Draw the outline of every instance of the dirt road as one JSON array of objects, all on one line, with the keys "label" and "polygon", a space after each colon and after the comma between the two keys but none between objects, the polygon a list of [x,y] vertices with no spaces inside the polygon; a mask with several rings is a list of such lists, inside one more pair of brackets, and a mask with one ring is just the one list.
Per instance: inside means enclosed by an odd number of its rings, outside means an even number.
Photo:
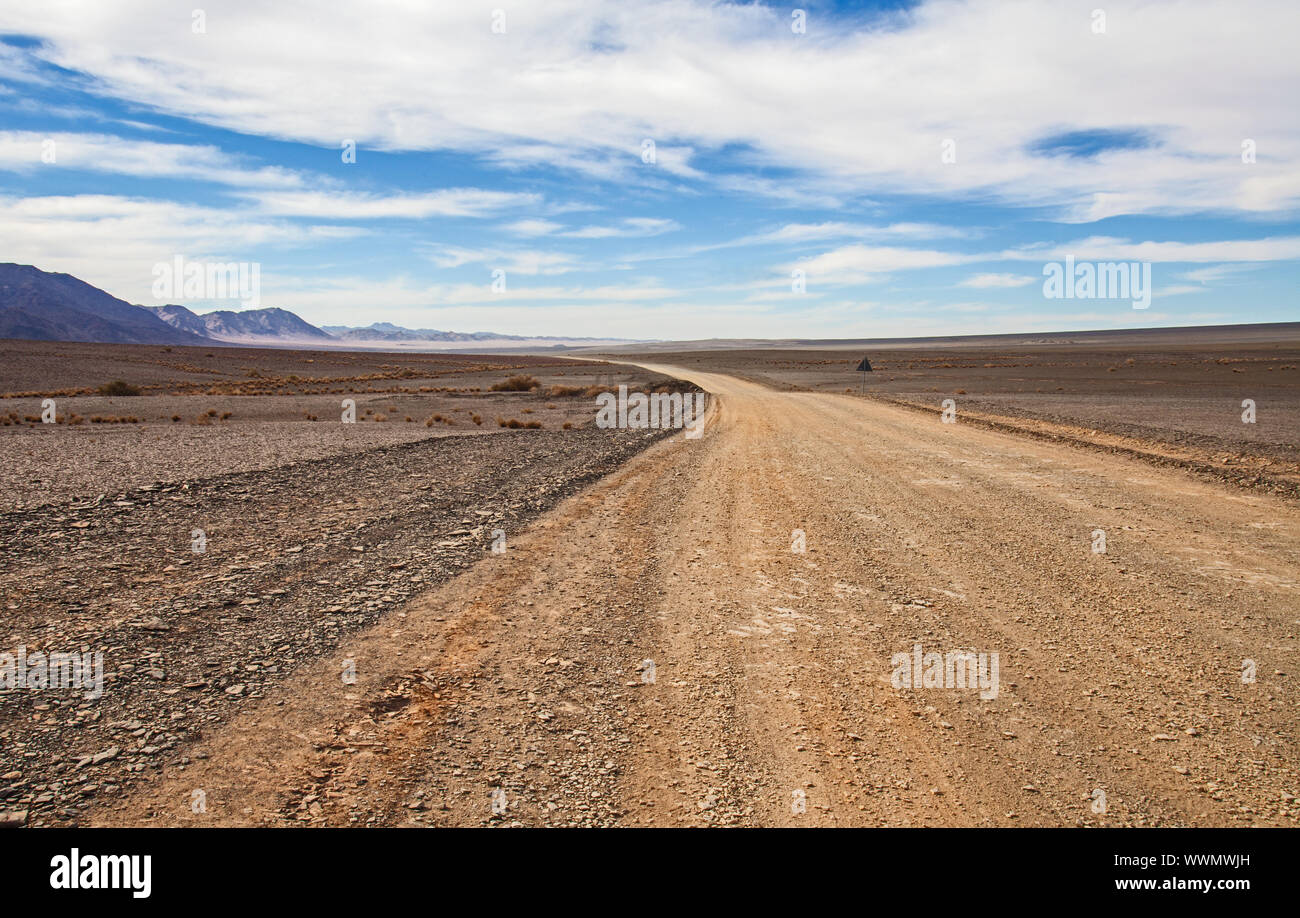
[{"label": "dirt road", "polygon": [[[709,428],[698,441],[673,436],[546,515],[507,548],[355,637],[345,656],[355,662],[355,685],[342,679],[343,657],[300,669],[283,687],[211,735],[141,791],[98,813],[100,822],[125,824],[722,825],[1293,825],[1300,818],[1295,667],[1300,626],[1300,507],[1279,498],[1247,493],[1168,469],[973,427],[841,395],[774,392],[732,377],[679,371],[718,396]],[[996,695],[964,687],[894,688],[895,656],[919,645],[924,653],[966,650],[999,655]]]}]

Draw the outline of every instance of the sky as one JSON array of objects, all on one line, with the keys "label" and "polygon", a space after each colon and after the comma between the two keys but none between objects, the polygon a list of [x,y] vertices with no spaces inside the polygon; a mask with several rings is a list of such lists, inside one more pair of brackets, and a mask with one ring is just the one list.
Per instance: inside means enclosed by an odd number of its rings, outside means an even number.
[{"label": "sky", "polygon": [[[1243,2],[1011,0],[785,4],[618,0],[313,2],[0,2],[0,259],[72,274],[135,304],[241,309],[238,300],[155,296],[155,266],[176,261],[258,264],[261,305],[288,308],[316,325],[394,324],[461,331],[651,339],[921,336],[1300,320],[1300,5],[1293,0]],[[1048,297],[1044,273],[1067,259],[1151,264],[1150,305],[1134,309],[1133,297]]]}]

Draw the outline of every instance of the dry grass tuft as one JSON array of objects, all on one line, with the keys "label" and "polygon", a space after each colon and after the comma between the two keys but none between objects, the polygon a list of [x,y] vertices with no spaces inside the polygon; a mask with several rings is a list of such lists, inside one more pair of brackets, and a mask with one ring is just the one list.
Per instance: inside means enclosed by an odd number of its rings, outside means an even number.
[{"label": "dry grass tuft", "polygon": [[100,386],[97,391],[99,395],[110,396],[138,396],[142,395],[142,391],[137,387],[119,379]]},{"label": "dry grass tuft", "polygon": [[531,375],[520,374],[508,377],[506,380],[496,383],[489,387],[489,391],[514,392],[530,391],[540,387],[540,382]]}]

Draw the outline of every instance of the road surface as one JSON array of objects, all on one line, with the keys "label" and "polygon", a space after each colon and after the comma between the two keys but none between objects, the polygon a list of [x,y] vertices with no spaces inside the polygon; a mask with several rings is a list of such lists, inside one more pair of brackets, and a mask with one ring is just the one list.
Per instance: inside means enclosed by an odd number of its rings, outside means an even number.
[{"label": "road surface", "polygon": [[[1295,824],[1299,817],[1296,666],[1300,614],[1300,507],[1279,497],[1238,490],[1176,470],[983,429],[845,395],[776,392],[731,377],[651,366],[698,383],[718,396],[703,438],[664,440],[522,532],[508,534],[507,549],[351,640],[335,658],[301,669],[276,692],[203,739],[183,763],[98,815],[101,823],[183,825],[822,825],[858,826]],[[896,688],[897,656],[920,644],[923,652],[998,654],[997,693],[956,686]],[[352,685],[340,674],[349,659],[357,672]]]}]

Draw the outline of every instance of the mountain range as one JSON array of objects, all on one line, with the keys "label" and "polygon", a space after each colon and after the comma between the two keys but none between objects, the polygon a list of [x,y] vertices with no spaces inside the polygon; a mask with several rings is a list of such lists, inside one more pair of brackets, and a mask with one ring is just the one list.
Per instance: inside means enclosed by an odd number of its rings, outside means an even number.
[{"label": "mountain range", "polygon": [[365,327],[339,326],[316,327],[290,311],[278,308],[263,308],[238,311],[220,310],[199,314],[182,305],[146,306],[133,305],[68,274],[46,272],[32,266],[0,263],[0,338],[142,344],[373,347],[384,346],[410,348],[432,345],[449,347],[491,343],[527,349],[613,343],[626,339],[565,338],[509,335],[486,332],[467,333],[429,329],[410,329],[381,321]]},{"label": "mountain range", "polygon": [[0,337],[66,341],[162,344],[205,344],[205,337],[170,324],[149,310],[128,303],[68,274],[48,273],[31,266],[0,263]]},{"label": "mountain range", "polygon": [[532,340],[525,337],[484,332],[465,333],[430,329],[409,329],[386,322],[378,322],[364,327],[338,326],[322,326],[322,330],[341,340],[360,342],[413,342],[424,341],[467,342],[489,340]]},{"label": "mountain range", "polygon": [[327,343],[336,340],[332,335],[308,323],[292,312],[277,308],[265,308],[240,311],[219,310],[200,315],[183,306],[167,305],[155,307],[143,307],[174,328],[208,338],[229,343],[259,343],[267,341]]}]

